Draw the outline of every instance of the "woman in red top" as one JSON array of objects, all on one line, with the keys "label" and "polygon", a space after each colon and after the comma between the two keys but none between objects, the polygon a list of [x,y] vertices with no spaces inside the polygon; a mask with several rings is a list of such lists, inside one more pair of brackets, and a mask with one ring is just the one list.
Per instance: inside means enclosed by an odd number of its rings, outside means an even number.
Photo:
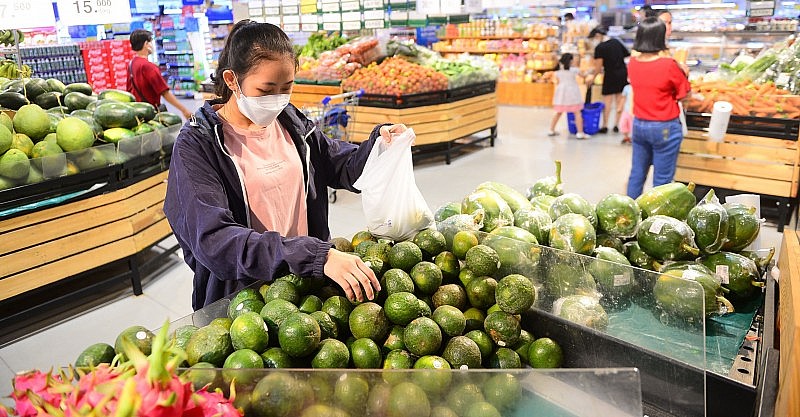
[{"label": "woman in red top", "polygon": [[634,119],[632,133],[633,154],[627,192],[630,197],[635,198],[642,193],[645,180],[651,165],[653,166],[653,187],[672,182],[682,138],[682,128],[679,118],[679,107],[677,101],[685,97],[691,89],[686,73],[673,58],[660,56],[661,52],[667,50],[665,41],[666,27],[663,21],[655,17],[650,17],[641,22],[638,27],[634,47],[640,54],[630,60],[628,67],[628,76],[634,93],[633,108]]}]

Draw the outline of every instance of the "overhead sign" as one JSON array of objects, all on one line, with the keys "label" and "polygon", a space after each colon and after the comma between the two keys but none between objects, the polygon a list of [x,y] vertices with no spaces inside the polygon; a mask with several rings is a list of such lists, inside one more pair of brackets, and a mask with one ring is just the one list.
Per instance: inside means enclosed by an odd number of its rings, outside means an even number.
[{"label": "overhead sign", "polygon": [[66,25],[75,25],[98,24],[129,22],[132,20],[131,16],[130,3],[126,0],[57,0],[60,20]]},{"label": "overhead sign", "polygon": [[[0,0],[0,29],[23,29],[43,27],[55,27],[55,16],[51,1],[47,0]],[[127,0],[125,1],[127,6]]]}]

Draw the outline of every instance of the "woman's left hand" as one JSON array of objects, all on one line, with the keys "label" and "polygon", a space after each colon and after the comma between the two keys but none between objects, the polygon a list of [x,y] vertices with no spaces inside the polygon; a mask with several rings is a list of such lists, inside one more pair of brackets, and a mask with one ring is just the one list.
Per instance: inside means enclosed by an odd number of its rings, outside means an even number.
[{"label": "woman's left hand", "polygon": [[386,144],[391,144],[392,140],[393,140],[394,136],[401,134],[407,130],[407,127],[403,124],[394,124],[392,125],[385,125],[380,128],[379,132],[381,137],[382,137]]}]

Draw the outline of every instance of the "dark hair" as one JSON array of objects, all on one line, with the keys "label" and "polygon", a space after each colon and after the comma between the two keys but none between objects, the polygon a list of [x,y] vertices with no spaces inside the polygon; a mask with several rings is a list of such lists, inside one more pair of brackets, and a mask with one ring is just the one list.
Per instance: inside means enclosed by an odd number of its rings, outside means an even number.
[{"label": "dark hair", "polygon": [[298,63],[292,43],[288,36],[277,26],[267,23],[259,23],[246,19],[236,23],[230,32],[218,59],[218,66],[213,77],[215,92],[224,101],[228,101],[232,95],[232,91],[226,84],[222,75],[225,70],[231,70],[237,75],[240,84],[252,68],[264,60],[275,61],[286,58],[291,59],[297,68]]},{"label": "dark hair", "polygon": [[131,45],[132,51],[139,51],[143,49],[145,43],[152,41],[152,33],[146,30],[142,29],[136,29],[130,34],[129,39]]},{"label": "dark hair", "polygon": [[651,5],[643,5],[640,10],[644,11],[644,16],[645,18],[657,16],[658,12],[651,7]]},{"label": "dark hair", "polygon": [[656,53],[667,49],[666,44],[666,26],[664,22],[657,17],[649,17],[640,22],[638,26],[634,43],[633,49],[641,53]]},{"label": "dark hair", "polygon": [[607,29],[603,26],[597,26],[591,30],[588,36],[589,39],[594,38],[597,34],[606,35],[607,33]]},{"label": "dark hair", "polygon": [[573,55],[570,53],[565,53],[560,57],[559,62],[563,68],[563,69],[568,70],[570,69],[571,63],[573,60]]},{"label": "dark hair", "polygon": [[574,19],[574,15],[570,12],[568,12],[563,16],[565,21],[575,20]]}]

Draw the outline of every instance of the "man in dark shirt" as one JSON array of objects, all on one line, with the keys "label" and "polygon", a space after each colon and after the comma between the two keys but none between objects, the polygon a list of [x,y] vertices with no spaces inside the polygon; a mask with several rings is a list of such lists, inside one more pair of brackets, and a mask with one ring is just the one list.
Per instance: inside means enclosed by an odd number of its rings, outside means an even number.
[{"label": "man in dark shirt", "polygon": [[176,108],[187,119],[191,116],[191,112],[171,93],[167,84],[161,74],[159,67],[149,61],[148,56],[153,52],[153,37],[149,31],[138,29],[132,32],[130,36],[130,43],[135,55],[129,65],[129,73],[127,85],[127,90],[135,96],[137,101],[148,102],[158,109],[163,110],[160,106],[162,97]]},{"label": "man in dark shirt", "polygon": [[[621,93],[627,82],[627,70],[625,58],[631,55],[624,45],[617,39],[606,36],[605,28],[599,27],[592,30],[589,35],[590,39],[598,37],[603,40],[595,47],[594,57],[595,61],[595,74],[603,73],[602,95],[604,104],[603,113],[603,127],[598,131],[605,134],[608,130],[608,120],[612,103],[615,107],[615,123],[618,124],[624,102],[624,97]],[[616,126],[613,131],[619,131]]]}]

